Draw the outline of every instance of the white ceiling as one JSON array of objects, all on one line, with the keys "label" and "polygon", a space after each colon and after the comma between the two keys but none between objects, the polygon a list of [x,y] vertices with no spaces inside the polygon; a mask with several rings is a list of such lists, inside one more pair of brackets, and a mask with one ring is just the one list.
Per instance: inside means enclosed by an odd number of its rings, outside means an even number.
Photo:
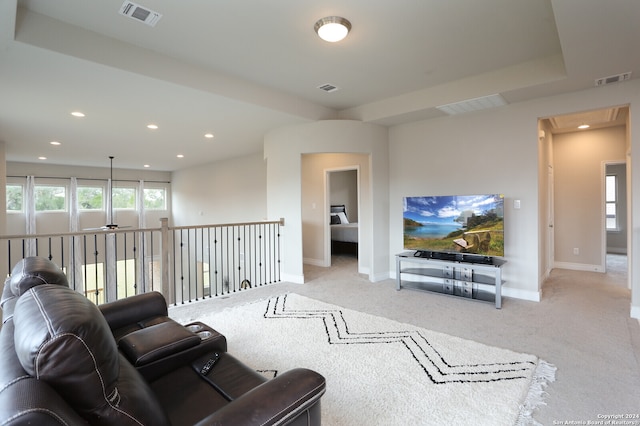
[{"label": "white ceiling", "polygon": [[[349,0],[313,2],[294,0],[197,1],[139,0],[139,4],[163,15],[155,28],[119,14],[123,0],[0,0],[0,141],[5,141],[7,161],[34,162],[42,155],[52,164],[106,166],[109,154],[115,156],[119,168],[140,169],[146,163],[154,170],[174,170],[262,151],[263,135],[273,128],[323,119],[347,118],[388,125],[443,116],[436,106],[499,93],[509,103],[592,87],[596,78],[632,71],[632,79],[640,75],[640,55],[635,54],[640,44],[640,1],[634,0]],[[346,40],[333,44],[320,40],[312,30],[316,20],[333,14],[350,19],[353,28]],[[328,83],[341,88],[329,94],[316,87]],[[87,114],[82,120],[69,116],[76,109]],[[160,127],[153,132],[145,127],[151,121]],[[216,135],[212,140],[203,138],[206,131]],[[57,148],[49,144],[53,139],[62,143]]]}]

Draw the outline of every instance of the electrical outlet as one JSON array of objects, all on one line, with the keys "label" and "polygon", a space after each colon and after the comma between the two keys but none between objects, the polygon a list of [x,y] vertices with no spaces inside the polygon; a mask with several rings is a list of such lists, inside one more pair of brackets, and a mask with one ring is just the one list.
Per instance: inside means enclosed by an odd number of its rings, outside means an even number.
[{"label": "electrical outlet", "polygon": [[579,255],[579,247],[578,249],[577,247],[573,249],[573,254],[575,255]]}]

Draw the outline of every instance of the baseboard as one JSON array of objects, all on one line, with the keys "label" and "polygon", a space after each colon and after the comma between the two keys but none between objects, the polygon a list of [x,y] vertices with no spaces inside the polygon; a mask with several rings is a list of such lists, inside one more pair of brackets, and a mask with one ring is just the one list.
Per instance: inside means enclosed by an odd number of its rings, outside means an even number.
[{"label": "baseboard", "polygon": [[507,297],[530,301],[539,302],[541,301],[541,295],[540,291],[532,291],[519,289],[515,289],[503,286],[502,289],[502,296]]},{"label": "baseboard", "polygon": [[324,260],[323,259],[303,258],[303,263],[306,264],[322,267],[327,267]]},{"label": "baseboard", "polygon": [[598,272],[604,273],[603,267],[601,265],[583,264],[579,263],[561,262],[554,262],[554,268],[573,270],[583,271]]},{"label": "baseboard", "polygon": [[[382,273],[374,274],[372,278],[370,275],[370,281],[373,282],[378,282],[387,280],[390,278],[390,274],[389,272],[386,272]],[[366,274],[369,274],[369,271],[367,271]]]},{"label": "baseboard", "polygon": [[289,282],[299,284],[304,284],[304,275],[297,275],[282,273],[281,276],[281,281],[284,282]]},{"label": "baseboard", "polygon": [[614,247],[607,247],[607,253],[616,254],[620,254],[625,255],[627,254],[627,250],[626,248]]}]

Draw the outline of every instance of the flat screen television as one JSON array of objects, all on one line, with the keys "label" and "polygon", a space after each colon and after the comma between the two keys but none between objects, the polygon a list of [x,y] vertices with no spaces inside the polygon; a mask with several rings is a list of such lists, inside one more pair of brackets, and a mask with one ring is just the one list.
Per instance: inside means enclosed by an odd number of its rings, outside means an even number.
[{"label": "flat screen television", "polygon": [[466,254],[485,257],[504,257],[504,196],[499,194],[479,195],[419,196],[404,197],[403,223],[404,245],[405,250],[417,250],[417,255],[424,254],[432,258],[434,253],[449,254]]}]

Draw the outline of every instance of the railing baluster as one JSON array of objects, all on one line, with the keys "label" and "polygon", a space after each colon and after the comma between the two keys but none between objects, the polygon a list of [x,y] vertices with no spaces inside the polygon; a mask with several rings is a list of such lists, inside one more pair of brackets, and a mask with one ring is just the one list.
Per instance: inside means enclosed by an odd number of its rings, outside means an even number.
[{"label": "railing baluster", "polygon": [[64,259],[64,236],[63,238],[61,235],[60,240],[61,259],[60,265],[62,268],[65,264]]},{"label": "railing baluster", "polygon": [[[237,223],[185,227],[168,227],[166,219],[162,219],[162,228],[154,229],[114,230],[91,232],[75,232],[45,235],[0,236],[0,240],[7,239],[7,275],[20,254],[16,244],[22,244],[22,258],[41,252],[65,271],[71,288],[82,293],[97,304],[157,289],[165,292],[169,303],[177,304],[229,294],[279,281],[280,277],[281,249],[280,231],[281,221]],[[156,243],[163,254],[156,260]],[[59,245],[55,243],[54,238],[59,238]]]},{"label": "railing baluster", "polygon": [[181,229],[180,234],[180,269],[181,275],[180,279],[181,287],[181,293],[183,302],[184,304],[184,267],[183,250],[184,246],[183,239],[183,233]]},{"label": "railing baluster", "polygon": [[[173,264],[174,290],[175,300],[175,304],[177,304],[178,297],[177,290],[177,286],[178,280],[176,280],[176,276],[177,270],[175,263],[176,259],[176,244],[173,244],[173,257],[174,261]],[[178,231],[174,231],[172,234],[174,235],[174,242],[175,240],[175,232],[177,232]]]},{"label": "railing baluster", "polygon": [[99,294],[98,281],[99,283],[98,274],[98,267],[97,269],[98,261],[97,238],[97,234],[94,234],[94,256],[95,274],[95,295],[96,299],[95,304],[99,304],[98,296]]},{"label": "railing baluster", "polygon": [[216,290],[216,294],[215,292],[216,297],[220,294],[218,291],[218,263],[217,254],[218,250],[217,241],[217,227],[214,227],[214,275],[215,281],[214,279]]},{"label": "railing baluster", "polygon": [[278,273],[277,278],[277,282],[281,282],[281,256],[280,252],[281,246],[280,236],[281,236],[280,232],[280,228],[281,224],[279,222],[277,225],[278,232],[277,235],[277,257],[278,267],[277,269]]},{"label": "railing baluster", "polygon": [[209,288],[209,295],[210,299],[213,295],[212,285],[212,275],[211,252],[211,246],[210,248],[211,242],[211,227],[207,227],[207,261]]},{"label": "railing baluster", "polygon": [[[151,289],[155,288],[155,283],[154,281],[155,277],[154,273],[153,260],[155,255],[154,248],[153,232],[149,232],[150,246],[150,254],[151,266],[148,271],[149,278],[149,288]],[[142,290],[143,294],[145,292],[145,288],[144,283],[145,283],[144,276],[145,276],[144,272],[146,269],[146,261],[144,266],[143,264],[143,268]]]},{"label": "railing baluster", "polygon": [[[85,234],[83,237],[83,265],[87,265],[87,237]],[[88,278],[87,274],[88,274],[86,266],[85,266],[83,270],[83,274],[84,290],[85,297],[87,297],[87,285],[88,281],[87,278]]]}]

